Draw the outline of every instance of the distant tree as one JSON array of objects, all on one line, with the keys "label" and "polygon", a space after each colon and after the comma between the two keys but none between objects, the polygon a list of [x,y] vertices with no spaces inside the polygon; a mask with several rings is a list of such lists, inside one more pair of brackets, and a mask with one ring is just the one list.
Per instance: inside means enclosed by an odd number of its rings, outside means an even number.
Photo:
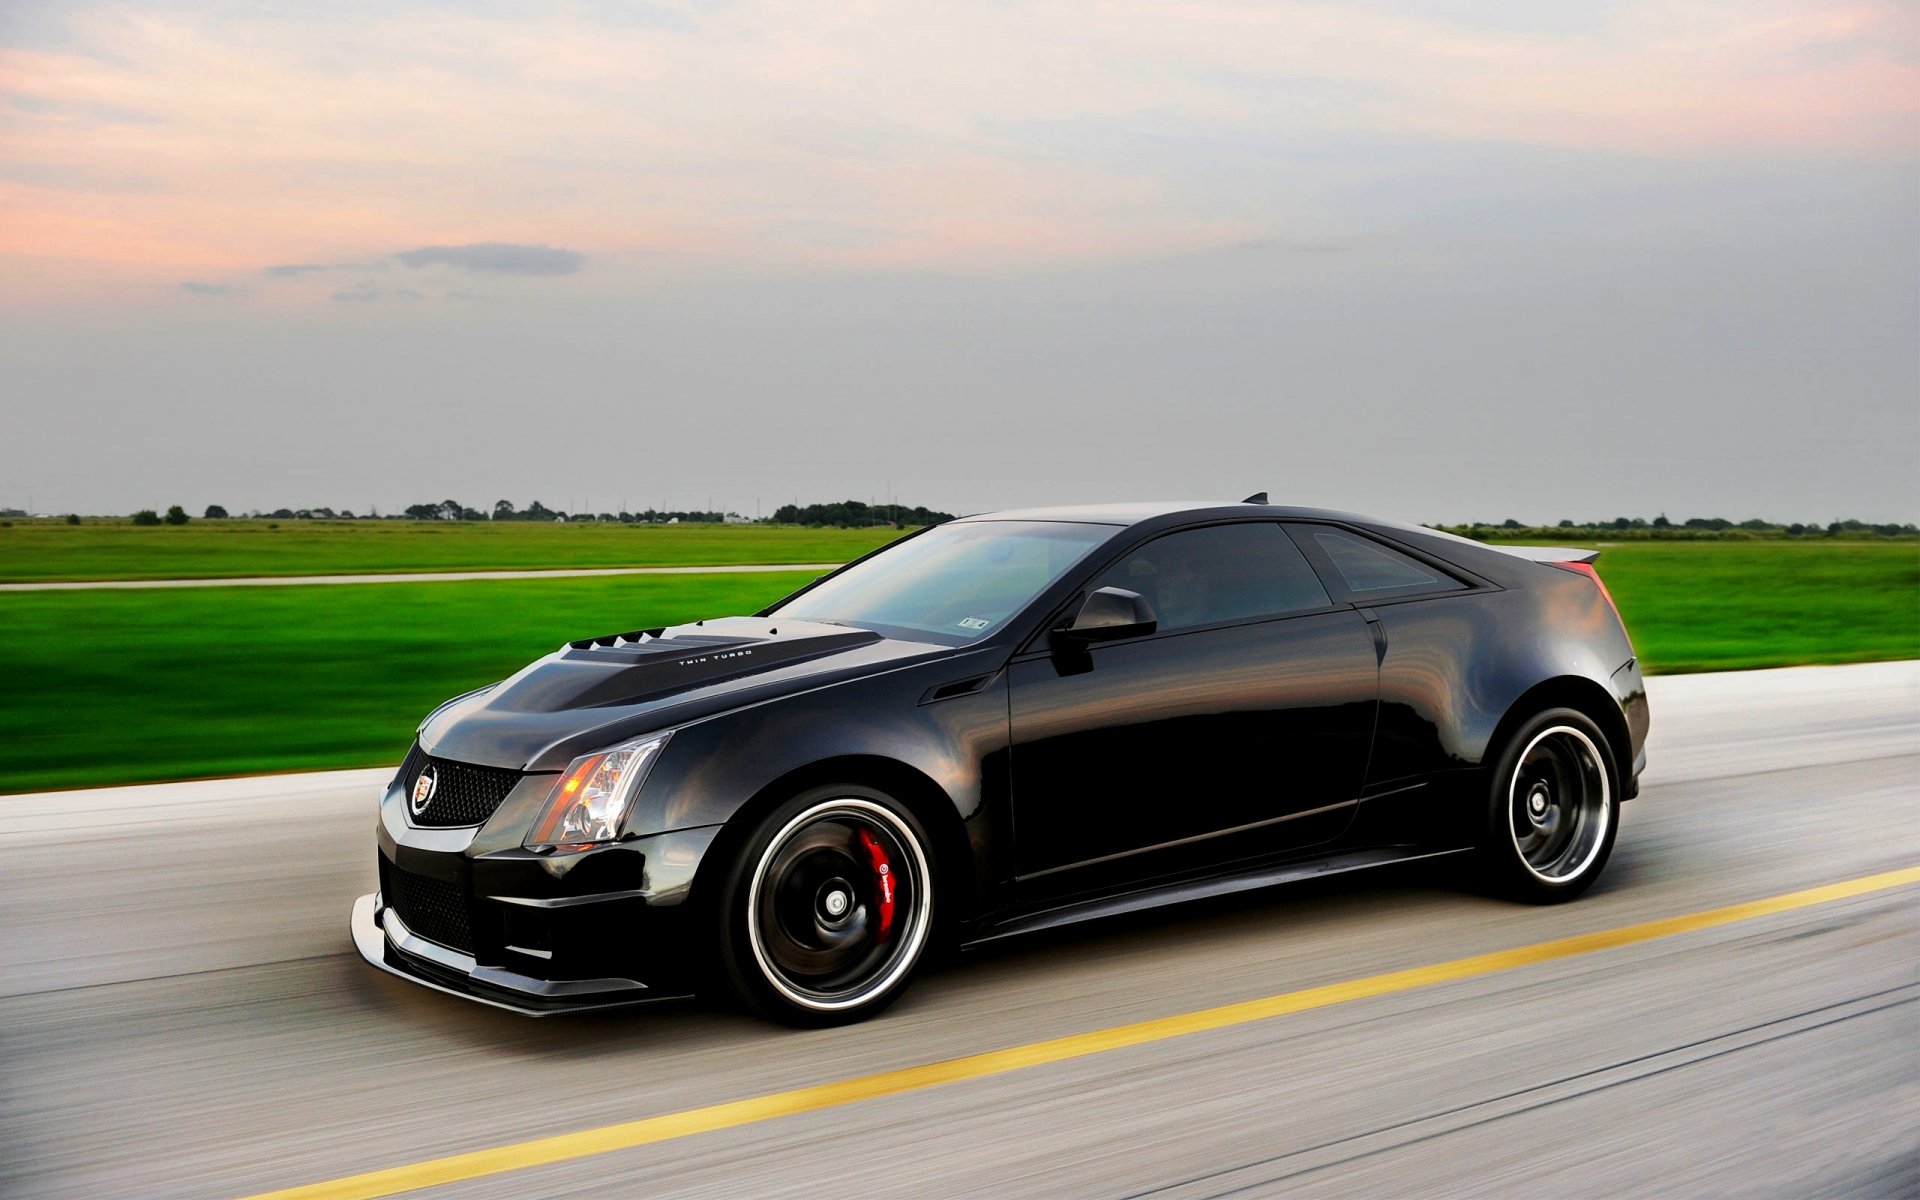
[{"label": "distant tree", "polygon": [[347,510],[343,509],[338,513],[339,519],[350,520],[355,519],[355,515],[352,510]]},{"label": "distant tree", "polygon": [[492,520],[513,520],[516,514],[511,500],[501,499],[496,501],[492,509]]},{"label": "distant tree", "polygon": [[1672,523],[1663,511],[1652,520],[1652,527],[1662,529],[1670,528]]},{"label": "distant tree", "polygon": [[1616,517],[1611,524],[1613,528],[1619,530],[1629,529],[1632,525],[1632,522],[1629,518],[1623,517]]},{"label": "distant tree", "polygon": [[164,519],[167,524],[179,526],[187,524],[190,519],[182,506],[176,504],[171,506],[165,515]]},{"label": "distant tree", "polygon": [[407,507],[404,511],[406,517],[417,520],[432,520],[437,519],[439,512],[439,506],[430,504],[415,504]]},{"label": "distant tree", "polygon": [[276,519],[292,519],[295,515],[293,511],[285,508],[281,508],[275,510],[268,515]]},{"label": "distant tree", "polygon": [[1574,522],[1569,519],[1563,519],[1557,523],[1559,528],[1574,528]]},{"label": "distant tree", "polygon": [[1791,524],[1787,527],[1787,531],[1790,536],[1798,537],[1803,536],[1808,532],[1808,527],[1802,523],[1796,522]]},{"label": "distant tree", "polygon": [[217,505],[208,505],[204,513],[203,519],[227,519],[229,515],[228,511],[223,506]]},{"label": "distant tree", "polygon": [[136,511],[132,516],[132,524],[136,526],[157,526],[161,524],[161,519],[155,511],[150,509]]},{"label": "distant tree", "polygon": [[65,518],[65,523],[69,525],[81,525],[81,517],[74,513],[68,513]]},{"label": "distant tree", "polygon": [[[934,525],[955,519],[952,514],[935,511],[919,506],[909,509],[898,506],[886,506],[878,510],[861,501],[848,500],[836,503],[801,506],[790,504],[777,507],[772,519],[776,523],[816,526],[867,526],[897,522],[901,524]],[[722,520],[724,514],[662,514],[702,520]]]},{"label": "distant tree", "polygon": [[1509,518],[1502,522],[1502,528],[1507,529],[1519,529],[1523,526],[1515,519]]}]

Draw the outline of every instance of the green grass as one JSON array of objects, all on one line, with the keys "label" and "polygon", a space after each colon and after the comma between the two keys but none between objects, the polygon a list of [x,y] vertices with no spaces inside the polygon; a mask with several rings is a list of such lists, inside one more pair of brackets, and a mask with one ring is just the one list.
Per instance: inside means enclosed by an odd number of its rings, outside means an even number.
[{"label": "green grass", "polygon": [[1604,546],[1598,567],[1614,596],[1646,669],[1659,674],[1806,664],[1920,658],[1920,545],[1910,541],[1638,542]]},{"label": "green grass", "polygon": [[[572,637],[758,609],[808,580],[807,572],[460,583],[0,593],[0,792],[268,771],[375,765],[397,761],[418,718],[444,698],[506,675]],[[1671,672],[1920,657],[1920,547],[1911,542],[1634,543],[1604,548],[1601,566],[1648,671]]]},{"label": "green grass", "polygon": [[355,521],[198,521],[183,527],[135,527],[124,522],[95,521],[72,527],[55,521],[16,521],[0,529],[0,582],[384,573],[429,571],[844,562],[894,539],[900,532],[889,528],[837,529],[747,525],[621,525],[586,523]]},{"label": "green grass", "polygon": [[0,792],[275,771],[378,765],[399,760],[420,717],[451,696],[505,676],[569,639],[761,608],[810,580],[812,572],[670,576],[451,583],[0,593],[0,783]]}]

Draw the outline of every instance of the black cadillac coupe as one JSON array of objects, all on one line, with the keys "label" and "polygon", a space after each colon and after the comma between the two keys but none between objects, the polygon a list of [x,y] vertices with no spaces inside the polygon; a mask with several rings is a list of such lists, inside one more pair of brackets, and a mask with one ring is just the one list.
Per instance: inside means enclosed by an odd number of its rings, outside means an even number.
[{"label": "black cadillac coupe", "polygon": [[816,1025],[867,1017],[899,995],[932,945],[962,945],[1162,903],[1426,857],[1456,855],[1487,884],[1527,902],[1565,901],[1587,890],[1609,859],[1621,802],[1636,794],[1649,715],[1635,652],[1587,550],[1494,548],[1429,530],[1338,512],[1269,505],[1263,494],[1238,504],[1127,504],[994,513],[927,528],[839,569],[760,613],[582,639],[432,712],[378,806],[379,891],[355,903],[352,936],[369,963],[437,989],[527,1013],[604,1007],[713,987],[778,1020]]}]

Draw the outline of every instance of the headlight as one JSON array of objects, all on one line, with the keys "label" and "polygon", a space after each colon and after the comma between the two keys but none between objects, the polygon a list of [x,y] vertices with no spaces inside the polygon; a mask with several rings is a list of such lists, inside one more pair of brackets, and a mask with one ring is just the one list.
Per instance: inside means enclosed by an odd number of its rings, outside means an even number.
[{"label": "headlight", "polygon": [[617,840],[633,800],[670,735],[658,734],[576,759],[556,784],[539,819],[523,844],[535,850],[573,850]]}]

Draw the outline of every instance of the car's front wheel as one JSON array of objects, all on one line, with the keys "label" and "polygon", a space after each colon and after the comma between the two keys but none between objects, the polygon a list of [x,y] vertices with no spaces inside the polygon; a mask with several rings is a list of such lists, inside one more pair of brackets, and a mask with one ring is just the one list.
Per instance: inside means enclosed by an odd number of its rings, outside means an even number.
[{"label": "car's front wheel", "polygon": [[720,966],[727,986],[750,1007],[777,1020],[803,1025],[828,1025],[860,1020],[877,1012],[903,991],[926,948],[934,911],[934,883],[926,834],[905,807],[883,793],[862,787],[837,786],[810,790],[778,807],[761,822],[729,869],[720,897]]},{"label": "car's front wheel", "polygon": [[1620,811],[1615,760],[1604,734],[1589,718],[1575,710],[1557,707],[1538,714],[1523,725],[1508,742],[1489,777],[1489,793],[1481,842],[1481,857],[1496,887],[1515,898],[1539,904],[1571,900],[1586,891],[1604,868],[1616,838]]}]

